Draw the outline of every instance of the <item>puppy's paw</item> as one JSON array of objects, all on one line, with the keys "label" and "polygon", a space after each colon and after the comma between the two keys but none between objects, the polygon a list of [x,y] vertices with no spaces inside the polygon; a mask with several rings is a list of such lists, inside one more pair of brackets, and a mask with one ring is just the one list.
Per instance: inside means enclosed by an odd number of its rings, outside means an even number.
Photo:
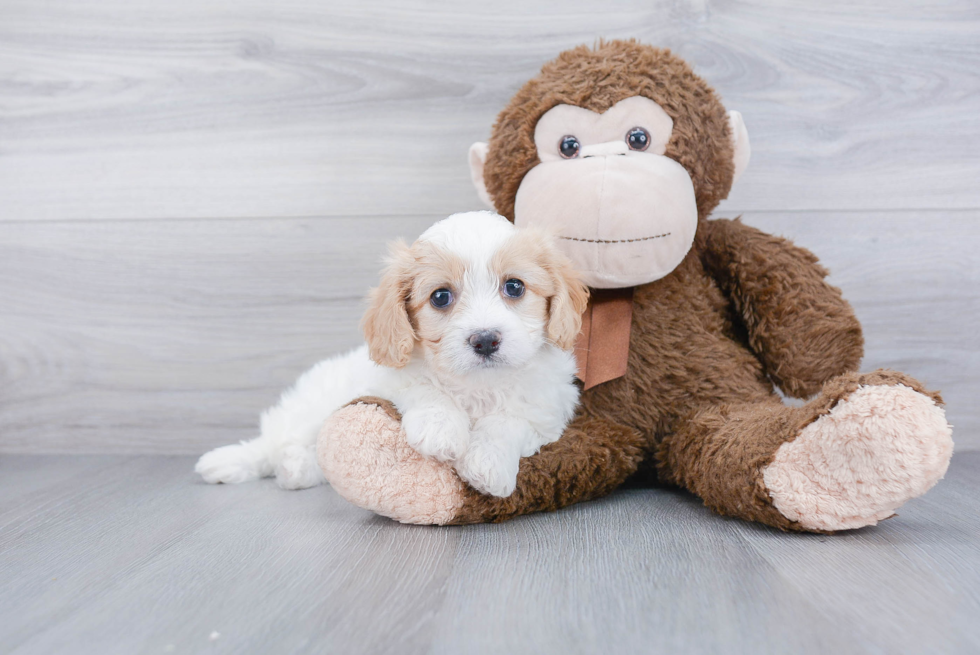
[{"label": "puppy's paw", "polygon": [[504,415],[489,415],[479,419],[474,425],[471,437],[473,441],[483,441],[494,444],[501,449],[505,449],[515,457],[530,457],[537,453],[543,444],[550,443],[560,437],[560,433],[550,438],[538,434],[527,420],[512,416]]},{"label": "puppy's paw", "polygon": [[210,451],[202,456],[198,461],[194,469],[207,482],[213,484],[223,483],[228,484],[235,484],[255,480],[266,475],[264,469],[267,465],[262,455],[248,445],[244,443],[225,446]]},{"label": "puppy's paw", "polygon": [[403,414],[402,423],[408,444],[421,455],[445,462],[455,461],[465,453],[469,440],[469,428],[468,419],[463,413],[438,407],[426,407],[409,410]]},{"label": "puppy's paw", "polygon": [[500,447],[499,443],[479,441],[471,444],[468,450],[455,465],[458,475],[472,487],[482,493],[500,497],[508,497],[515,491],[520,458],[517,453],[511,452],[510,449]]},{"label": "puppy's paw", "polygon": [[306,447],[298,445],[291,445],[284,449],[281,460],[276,468],[276,482],[282,489],[295,490],[309,488],[323,483],[325,479],[318,465],[313,447]]}]

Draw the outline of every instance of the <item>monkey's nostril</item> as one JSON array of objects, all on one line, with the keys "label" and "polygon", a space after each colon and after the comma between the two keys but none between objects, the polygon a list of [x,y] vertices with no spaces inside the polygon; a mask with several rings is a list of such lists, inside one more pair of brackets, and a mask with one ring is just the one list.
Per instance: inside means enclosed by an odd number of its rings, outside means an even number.
[{"label": "monkey's nostril", "polygon": [[488,357],[498,350],[501,342],[501,334],[497,331],[492,331],[486,330],[474,333],[468,338],[468,342],[475,352],[481,356]]}]

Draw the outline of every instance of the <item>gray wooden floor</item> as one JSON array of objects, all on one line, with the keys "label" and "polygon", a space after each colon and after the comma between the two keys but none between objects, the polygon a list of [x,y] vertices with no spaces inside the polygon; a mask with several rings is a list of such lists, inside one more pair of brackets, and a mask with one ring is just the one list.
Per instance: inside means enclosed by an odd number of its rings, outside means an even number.
[{"label": "gray wooden floor", "polygon": [[404,526],[352,507],[327,487],[297,492],[280,491],[272,482],[217,487],[201,484],[191,473],[193,458],[153,456],[6,456],[0,459],[0,652],[17,654],[80,653],[586,653],[977,653],[980,643],[980,453],[958,453],[944,482],[877,527],[831,536],[789,534],[712,515],[691,495],[670,490],[632,490],[553,514],[528,516],[505,524],[449,528]]}]

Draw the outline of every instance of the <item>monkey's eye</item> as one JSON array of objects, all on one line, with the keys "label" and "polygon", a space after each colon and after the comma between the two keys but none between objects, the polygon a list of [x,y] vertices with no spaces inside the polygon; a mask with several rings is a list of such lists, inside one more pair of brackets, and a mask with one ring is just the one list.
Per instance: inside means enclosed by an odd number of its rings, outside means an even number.
[{"label": "monkey's eye", "polygon": [[503,290],[505,295],[511,298],[519,298],[523,296],[525,291],[525,285],[520,279],[509,279],[504,284]]},{"label": "monkey's eye", "polygon": [[628,132],[626,136],[626,142],[631,150],[640,151],[646,150],[650,142],[650,135],[643,127],[635,127]]},{"label": "monkey's eye", "polygon": [[438,309],[443,309],[451,305],[454,299],[452,292],[448,289],[444,288],[440,288],[433,292],[430,297],[430,302],[432,306]]},{"label": "monkey's eye", "polygon": [[559,146],[560,155],[565,159],[569,159],[577,157],[581,148],[580,143],[576,137],[571,135],[567,135],[561,138]]}]

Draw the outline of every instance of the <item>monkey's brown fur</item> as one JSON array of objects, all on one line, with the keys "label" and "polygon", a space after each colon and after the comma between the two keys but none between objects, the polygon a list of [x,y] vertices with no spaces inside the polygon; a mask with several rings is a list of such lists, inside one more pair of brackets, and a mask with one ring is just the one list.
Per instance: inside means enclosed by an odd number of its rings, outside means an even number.
[{"label": "monkey's brown fur", "polygon": [[[777,512],[762,481],[762,470],[773,461],[776,450],[862,385],[904,385],[924,393],[920,383],[895,371],[854,374],[863,353],[861,326],[838,290],[823,281],[827,273],[810,252],[734,220],[707,220],[708,215],[728,193],[733,179],[733,152],[726,112],[715,93],[682,61],[669,52],[629,41],[613,41],[567,51],[548,64],[514,96],[493,127],[484,173],[485,185],[499,212],[513,220],[515,195],[526,173],[538,163],[533,136],[541,114],[562,102],[601,112],[627,97],[641,95],[656,101],[673,119],[673,131],[665,154],[685,167],[694,184],[699,222],[693,247],[680,265],[666,277],[635,289],[627,374],[583,392],[581,410],[561,439],[522,461],[515,494],[503,500],[469,491],[453,523],[498,521],[529,512],[554,509],[606,494],[629,479],[676,484],[697,493],[712,510],[788,530],[806,529]],[[795,408],[784,405],[774,391],[774,383],[790,396],[804,398],[819,392],[808,404]]]}]

